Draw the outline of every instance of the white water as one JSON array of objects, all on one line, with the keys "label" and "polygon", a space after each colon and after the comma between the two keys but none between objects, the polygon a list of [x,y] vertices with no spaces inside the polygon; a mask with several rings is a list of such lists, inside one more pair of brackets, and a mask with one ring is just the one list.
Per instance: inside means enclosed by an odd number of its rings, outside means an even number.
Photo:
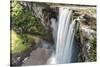
[{"label": "white water", "polygon": [[70,63],[71,62],[72,50],[73,41],[75,32],[74,33],[75,23],[76,23],[74,19],[73,23],[71,20],[72,11],[68,9],[63,8],[59,8],[59,18],[58,33],[57,38],[56,53],[56,63],[59,64],[66,63]]},{"label": "white water", "polygon": [[[58,23],[55,18],[51,18],[51,25],[53,37],[54,43],[54,47],[55,47],[57,40],[57,35],[58,27]],[[53,48],[52,51],[53,49],[53,52],[50,58],[48,59],[47,64],[56,64],[55,52]]]},{"label": "white water", "polygon": [[53,33],[53,38],[56,45],[57,37],[58,25],[57,21],[55,20],[57,19],[51,18],[51,23],[52,21],[51,26],[51,27],[53,30],[52,35]]}]

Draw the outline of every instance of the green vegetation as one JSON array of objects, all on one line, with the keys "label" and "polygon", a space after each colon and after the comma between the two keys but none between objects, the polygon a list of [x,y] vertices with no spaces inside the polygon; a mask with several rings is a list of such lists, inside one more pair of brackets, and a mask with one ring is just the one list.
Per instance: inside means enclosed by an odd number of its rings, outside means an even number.
[{"label": "green vegetation", "polygon": [[45,29],[41,23],[40,19],[33,15],[32,16],[32,11],[27,9],[28,8],[24,6],[17,1],[13,0],[10,4],[11,4],[11,12],[10,10],[11,14],[10,12],[11,22],[11,38],[12,36],[11,43],[11,52],[14,53],[18,53],[23,51],[29,48],[30,48],[31,45],[34,45],[40,41],[40,35],[42,37],[48,35],[49,32],[45,30]]},{"label": "green vegetation", "polygon": [[94,37],[90,37],[90,41],[88,42],[90,42],[90,46],[89,55],[91,61],[96,61],[96,38]]},{"label": "green vegetation", "polygon": [[18,33],[23,34],[21,33],[26,33],[29,34],[27,33],[32,34],[45,35],[47,34],[47,32],[40,22],[40,19],[32,15],[32,11],[27,9],[26,7],[22,6],[19,2],[15,1],[11,1],[13,2],[10,4],[12,4],[11,11],[11,16],[12,24],[11,22],[12,29]]},{"label": "green vegetation", "polygon": [[24,43],[23,42],[23,41],[20,37],[20,36],[15,33],[17,32],[11,31],[12,36],[11,39],[12,39],[11,43],[11,47],[12,53],[17,53],[23,51],[28,48],[29,48],[29,45],[27,45]]}]

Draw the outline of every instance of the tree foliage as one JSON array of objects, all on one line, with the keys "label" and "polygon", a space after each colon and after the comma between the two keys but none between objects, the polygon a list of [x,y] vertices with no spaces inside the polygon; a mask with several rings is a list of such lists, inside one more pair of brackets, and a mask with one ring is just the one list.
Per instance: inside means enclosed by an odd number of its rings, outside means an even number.
[{"label": "tree foliage", "polygon": [[24,42],[20,37],[20,35],[16,35],[18,34],[12,30],[11,33],[12,35],[11,40],[12,38],[11,43],[11,51],[12,53],[16,53],[21,52],[28,48],[29,48],[30,45],[28,45],[25,43]]},{"label": "tree foliage", "polygon": [[34,42],[39,42],[39,37],[35,37],[36,35],[39,36],[44,36],[48,35],[48,30],[47,32],[41,23],[40,19],[33,15],[32,16],[32,11],[27,9],[27,8],[20,4],[20,2],[18,1],[13,0],[10,4],[11,4],[10,14],[11,22],[11,36],[12,38],[11,43],[11,47],[12,53],[22,52],[23,51],[28,48],[30,48],[28,47],[32,45],[36,43]]},{"label": "tree foliage", "polygon": [[23,33],[37,34],[41,35],[45,35],[47,32],[40,22],[41,22],[40,19],[32,15],[32,11],[28,10],[17,1],[12,1],[11,4],[11,29],[12,29],[18,33],[22,34]]},{"label": "tree foliage", "polygon": [[89,55],[91,61],[96,61],[96,38],[94,37],[90,37],[90,41],[88,42],[90,42],[90,46]]}]

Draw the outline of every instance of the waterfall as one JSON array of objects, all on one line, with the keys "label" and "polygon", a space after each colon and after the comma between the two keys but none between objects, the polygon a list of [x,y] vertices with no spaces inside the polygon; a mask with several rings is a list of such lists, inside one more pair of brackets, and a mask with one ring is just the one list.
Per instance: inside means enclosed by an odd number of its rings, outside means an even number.
[{"label": "waterfall", "polygon": [[52,48],[53,51],[51,57],[48,59],[47,64],[56,64],[55,53],[54,47],[55,47],[57,39],[57,36],[58,24],[57,20],[55,18],[51,18],[51,24],[52,32],[54,43],[53,50]]},{"label": "waterfall", "polygon": [[64,8],[60,7],[62,8],[59,8],[59,17],[58,32],[57,37],[56,52],[56,62],[57,64],[70,63],[71,61],[72,51],[73,41],[74,41],[75,27],[76,24],[75,19],[73,22],[71,18],[72,14],[72,10],[71,10]]},{"label": "waterfall", "polygon": [[58,24],[55,18],[51,18],[51,23],[52,21],[51,26],[51,28],[54,30],[52,32],[54,41],[56,45],[57,37]]}]

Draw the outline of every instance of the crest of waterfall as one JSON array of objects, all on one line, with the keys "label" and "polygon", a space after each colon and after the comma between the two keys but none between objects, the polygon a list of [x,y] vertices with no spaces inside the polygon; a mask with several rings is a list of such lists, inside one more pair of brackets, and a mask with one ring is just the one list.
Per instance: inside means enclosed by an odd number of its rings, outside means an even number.
[{"label": "crest of waterfall", "polygon": [[59,18],[58,31],[57,38],[56,53],[56,63],[59,64],[66,63],[70,63],[71,62],[72,50],[73,43],[75,31],[75,23],[76,25],[75,19],[73,22],[71,19],[72,14],[72,10],[70,10],[62,7],[60,8],[59,9]]}]

